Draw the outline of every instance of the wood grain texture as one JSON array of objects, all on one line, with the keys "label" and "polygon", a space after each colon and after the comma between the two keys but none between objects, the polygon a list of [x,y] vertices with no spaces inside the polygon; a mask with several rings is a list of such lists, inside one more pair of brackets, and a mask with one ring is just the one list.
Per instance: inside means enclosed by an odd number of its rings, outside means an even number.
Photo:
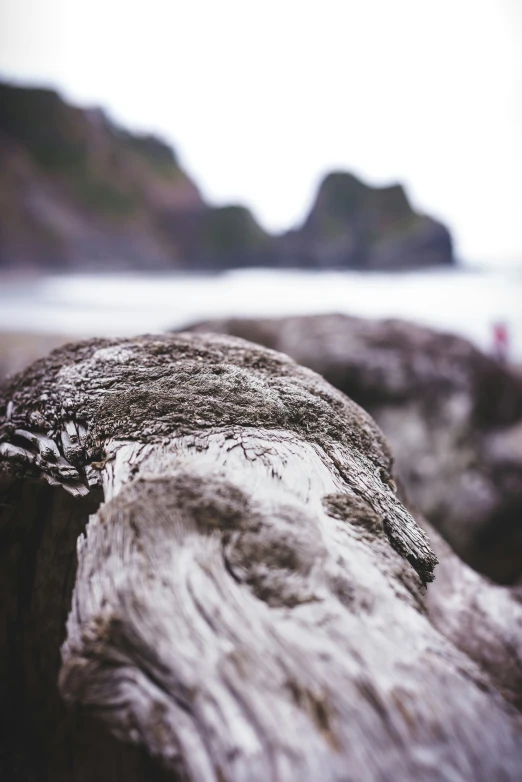
[{"label": "wood grain texture", "polygon": [[[522,724],[515,694],[516,676],[503,674],[444,625],[444,592],[427,606],[425,584],[431,581],[436,560],[428,539],[396,494],[388,445],[369,416],[320,377],[278,354],[234,338],[182,334],[133,340],[93,341],[61,349],[9,382],[0,405],[4,481],[13,546],[21,557],[41,560],[41,578],[21,579],[39,610],[25,615],[24,632],[13,640],[9,620],[5,623],[14,655],[21,647],[28,656],[12,681],[24,680],[23,701],[35,704],[31,717],[48,779],[97,780],[97,763],[130,780],[169,778],[209,782],[392,780],[516,780],[522,761]],[[22,493],[32,502],[31,482],[78,514],[51,506],[44,517],[40,506],[21,513]],[[57,650],[64,634],[59,690],[70,711],[57,699],[44,718],[37,707],[52,697]],[[38,654],[50,654],[46,684],[30,682],[27,671]],[[6,589],[15,595],[21,569],[14,563],[6,577]],[[101,739],[92,717],[102,721],[116,740]],[[56,629],[47,636],[34,636],[48,623],[47,609]],[[43,550],[38,536],[55,529]],[[9,687],[10,704],[17,703],[16,687]],[[65,633],[63,605],[71,605]],[[18,778],[34,779],[24,768]],[[486,629],[481,645],[491,642]]]},{"label": "wood grain texture", "polygon": [[318,373],[368,411],[383,430],[393,449],[396,473],[404,483],[410,497],[464,561],[476,570],[503,584],[522,583],[522,375],[518,369],[480,351],[466,339],[401,320],[371,320],[333,313],[275,318],[235,318],[204,321],[191,327],[198,332],[216,332],[244,338],[284,353]]}]

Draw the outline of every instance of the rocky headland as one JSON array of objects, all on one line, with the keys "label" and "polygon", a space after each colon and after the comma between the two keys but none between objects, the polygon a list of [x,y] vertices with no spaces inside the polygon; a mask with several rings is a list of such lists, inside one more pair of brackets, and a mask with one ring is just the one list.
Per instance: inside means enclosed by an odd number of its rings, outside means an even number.
[{"label": "rocky headland", "polygon": [[0,82],[0,270],[37,269],[47,271],[159,270],[209,271],[246,266],[388,270],[420,268],[454,263],[451,235],[444,225],[414,210],[401,184],[375,189],[347,172],[328,173],[303,224],[278,237],[265,231],[246,207],[237,205],[215,207],[207,203],[197,185],[184,170],[173,150],[156,136],[133,134],[115,125],[101,110],[75,108],[50,89],[24,88]]}]

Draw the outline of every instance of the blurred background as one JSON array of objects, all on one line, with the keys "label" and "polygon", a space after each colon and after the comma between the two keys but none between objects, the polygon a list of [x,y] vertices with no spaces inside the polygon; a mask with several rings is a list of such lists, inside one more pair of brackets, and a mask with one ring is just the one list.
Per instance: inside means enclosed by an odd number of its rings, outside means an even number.
[{"label": "blurred background", "polygon": [[1,0],[0,16],[0,377],[17,370],[61,343],[81,337],[118,337],[190,327],[233,333],[281,350],[318,371],[372,412],[392,443],[399,475],[411,499],[473,567],[502,583],[522,582],[522,7],[520,0],[271,0],[111,1]]},{"label": "blurred background", "polygon": [[489,353],[502,341],[514,361],[522,361],[522,6],[518,0],[402,0],[286,1],[193,0],[189,3],[155,0],[146,3],[4,0],[0,5],[0,318],[2,375],[68,337],[126,335],[181,326],[201,318],[237,315],[279,315],[336,312],[375,317],[398,316],[463,335]]}]

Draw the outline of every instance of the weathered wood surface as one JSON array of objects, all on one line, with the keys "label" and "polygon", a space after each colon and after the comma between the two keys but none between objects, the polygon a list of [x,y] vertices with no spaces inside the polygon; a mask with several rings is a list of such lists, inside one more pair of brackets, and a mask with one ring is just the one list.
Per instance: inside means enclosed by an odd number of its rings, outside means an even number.
[{"label": "weathered wood surface", "polygon": [[502,584],[522,583],[522,373],[486,355],[462,337],[441,333],[401,320],[372,320],[336,314],[274,318],[234,318],[205,321],[193,326],[195,331],[224,333],[251,340],[287,354],[318,373],[364,407],[378,423],[393,447],[396,472],[407,487],[409,496],[468,564]]},{"label": "weathered wood surface", "polygon": [[[502,590],[477,577],[490,614],[476,611],[470,589],[456,611],[451,602],[456,556],[439,545],[449,573],[441,590],[430,584],[436,560],[427,538],[396,495],[388,446],[370,417],[312,372],[275,353],[229,337],[185,335],[84,343],[57,351],[8,383],[0,408],[2,435],[4,621],[6,678],[4,712],[9,743],[5,757],[16,779],[131,780],[174,778],[201,781],[482,780],[518,780],[522,759],[522,720],[516,707],[521,665],[520,616],[515,590]],[[477,650],[459,630],[459,615],[483,630]],[[510,618],[494,623],[496,605]],[[114,739],[99,729],[95,718],[104,722]]]},{"label": "weathered wood surface", "polygon": [[518,709],[522,709],[522,586],[508,588],[493,583],[473,570],[459,559],[446,542],[424,519],[419,519],[428,533],[439,561],[435,580],[427,591],[426,600],[430,619],[440,632],[485,670],[498,688]]}]

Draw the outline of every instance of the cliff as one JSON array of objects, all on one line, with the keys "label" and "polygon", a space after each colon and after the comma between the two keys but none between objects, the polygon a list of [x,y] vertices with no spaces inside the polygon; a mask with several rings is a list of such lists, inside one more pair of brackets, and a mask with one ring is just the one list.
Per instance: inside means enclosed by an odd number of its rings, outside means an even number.
[{"label": "cliff", "polygon": [[0,266],[32,266],[57,269],[110,268],[167,268],[179,265],[182,257],[179,247],[163,226],[163,215],[201,212],[206,208],[197,188],[180,167],[172,150],[156,138],[129,134],[113,125],[100,111],[85,111],[69,106],[53,91],[38,89],[24,89],[0,84]]},{"label": "cliff", "polygon": [[133,134],[113,124],[102,111],[73,108],[53,90],[0,85],[0,268],[33,268],[55,270],[131,270],[218,269],[241,266],[286,266],[320,268],[396,269],[454,263],[449,230],[432,219],[413,210],[401,185],[373,189],[347,173],[329,174],[320,186],[316,201],[303,225],[281,236],[272,236],[262,229],[247,208],[237,205],[214,208],[205,202],[197,186],[184,171],[172,149],[154,136]]}]

